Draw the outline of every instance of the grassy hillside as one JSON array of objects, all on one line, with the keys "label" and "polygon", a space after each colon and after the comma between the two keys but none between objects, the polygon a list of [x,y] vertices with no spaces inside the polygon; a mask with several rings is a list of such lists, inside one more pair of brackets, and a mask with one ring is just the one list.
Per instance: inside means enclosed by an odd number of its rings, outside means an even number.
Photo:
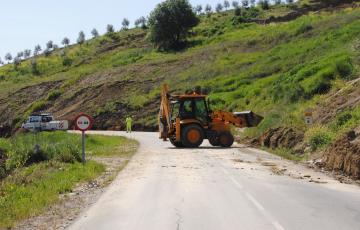
[{"label": "grassy hillside", "polygon": [[[200,85],[208,91],[215,108],[225,109],[234,111],[250,109],[266,117],[259,128],[246,131],[248,136],[258,136],[269,127],[281,126],[291,126],[302,130],[306,130],[303,120],[303,112],[309,108],[317,109],[324,100],[338,90],[347,86],[348,82],[359,77],[360,9],[350,5],[345,7],[330,8],[310,13],[287,22],[261,24],[253,22],[245,22],[244,17],[235,17],[232,11],[201,17],[201,24],[194,29],[189,48],[180,52],[167,53],[155,51],[146,39],[146,30],[136,29],[109,34],[89,41],[82,45],[75,45],[55,51],[48,57],[42,56],[37,57],[37,71],[33,71],[30,60],[22,62],[16,70],[12,64],[0,67],[0,117],[3,124],[2,133],[6,134],[8,130],[16,128],[33,111],[45,110],[54,112],[57,117],[70,119],[80,111],[88,112],[95,117],[97,129],[116,129],[123,128],[124,116],[129,114],[134,116],[137,129],[154,129],[156,125],[156,115],[158,110],[160,85],[166,81],[174,91],[183,91],[196,85]],[[277,6],[268,11],[257,10],[249,11],[247,17],[253,21],[267,19],[275,19],[300,9],[305,12],[310,3],[299,2],[293,6]],[[325,122],[329,123],[337,114]]]}]

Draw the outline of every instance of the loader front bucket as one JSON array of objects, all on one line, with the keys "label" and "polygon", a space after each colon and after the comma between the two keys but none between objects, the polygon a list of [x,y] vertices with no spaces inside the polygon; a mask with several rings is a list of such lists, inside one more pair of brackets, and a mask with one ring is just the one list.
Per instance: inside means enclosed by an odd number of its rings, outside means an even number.
[{"label": "loader front bucket", "polygon": [[251,111],[244,111],[242,112],[234,112],[233,114],[238,117],[241,117],[246,123],[247,124],[246,127],[256,127],[263,119],[263,117],[254,113]]}]

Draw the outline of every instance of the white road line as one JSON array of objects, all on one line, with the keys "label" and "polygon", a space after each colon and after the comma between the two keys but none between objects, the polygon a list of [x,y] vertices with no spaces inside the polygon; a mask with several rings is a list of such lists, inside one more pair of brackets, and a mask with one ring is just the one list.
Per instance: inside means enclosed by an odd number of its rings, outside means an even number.
[{"label": "white road line", "polygon": [[246,196],[255,206],[265,217],[267,219],[268,219],[275,228],[277,230],[285,230],[280,224],[279,222],[273,219],[273,218],[265,209],[252,195],[247,192],[245,194]]},{"label": "white road line", "polygon": [[239,189],[243,189],[243,186],[237,181],[233,178],[234,177],[229,176],[230,179]]},{"label": "white road line", "polygon": [[243,189],[243,187],[238,181],[233,178],[227,170],[223,167],[222,166],[222,170],[229,178],[236,186],[237,187],[239,188],[237,189]]},{"label": "white road line", "polygon": [[[275,228],[277,230],[285,230],[278,221],[274,220],[274,219],[265,209],[250,193],[246,192],[245,193],[246,196],[254,205],[264,216]],[[233,177],[230,174],[223,164],[220,165],[222,166],[221,168],[222,170],[229,178],[239,189],[243,189],[243,186]]]},{"label": "white road line", "polygon": [[277,230],[286,230],[276,221],[274,222],[272,222],[272,223]]},{"label": "white road line", "polygon": [[257,209],[258,207],[258,210],[262,212],[266,210],[265,209],[252,195],[247,192],[245,193],[247,198],[254,204]]}]

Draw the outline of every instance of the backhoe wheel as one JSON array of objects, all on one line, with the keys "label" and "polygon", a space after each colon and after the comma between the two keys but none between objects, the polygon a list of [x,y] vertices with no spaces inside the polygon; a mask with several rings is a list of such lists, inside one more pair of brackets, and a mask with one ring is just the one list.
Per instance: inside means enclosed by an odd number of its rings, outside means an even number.
[{"label": "backhoe wheel", "polygon": [[212,137],[208,138],[209,143],[213,146],[220,146],[219,137],[217,136]]},{"label": "backhoe wheel", "polygon": [[229,132],[222,132],[221,134],[220,132],[219,139],[220,146],[221,146],[226,148],[231,147],[234,141],[234,139],[233,135]]},{"label": "backhoe wheel", "polygon": [[200,126],[196,125],[192,124],[194,125],[188,125],[183,128],[181,136],[182,141],[181,141],[184,146],[184,147],[191,148],[195,148],[199,147],[202,143],[204,138],[204,134],[202,129]]},{"label": "backhoe wheel", "polygon": [[172,145],[178,148],[184,147],[184,146],[180,140],[180,142],[176,142],[175,139],[171,138],[169,138],[170,141]]}]

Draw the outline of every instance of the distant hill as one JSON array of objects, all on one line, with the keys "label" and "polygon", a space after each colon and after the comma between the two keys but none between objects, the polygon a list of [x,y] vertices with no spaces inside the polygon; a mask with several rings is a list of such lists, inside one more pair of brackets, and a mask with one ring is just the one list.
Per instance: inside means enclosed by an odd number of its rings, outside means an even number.
[{"label": "distant hill", "polygon": [[[348,96],[359,88],[353,80],[359,78],[360,48],[360,10],[358,2],[333,7],[299,0],[296,4],[274,6],[269,10],[253,9],[245,11],[239,16],[234,16],[234,10],[214,14],[200,16],[201,22],[194,30],[187,49],[179,52],[157,52],[146,40],[147,31],[139,28],[113,33],[89,40],[81,45],[72,45],[63,49],[57,49],[46,57],[43,55],[36,57],[36,67],[30,59],[24,61],[15,69],[13,63],[0,68],[0,133],[4,136],[14,132],[29,114],[35,111],[49,111],[54,113],[56,117],[70,119],[80,112],[87,112],[96,119],[96,129],[117,129],[124,128],[124,116],[129,115],[134,116],[135,128],[139,130],[155,130],[159,101],[159,91],[162,84],[167,81],[173,91],[183,91],[198,85],[207,90],[214,107],[235,111],[252,110],[266,117],[258,128],[246,131],[245,135],[249,137],[259,137],[267,129],[280,126],[292,127],[304,133],[309,129],[304,123],[304,111],[311,109],[316,114],[315,121],[326,126],[335,122],[344,112],[353,113],[359,110],[359,99],[347,104]],[[334,128],[331,132],[336,134],[352,128],[358,123],[352,121],[353,125]],[[341,103],[333,105],[331,99],[340,91],[344,99]],[[332,106],[342,106],[341,110],[329,109],[328,104]]]}]

